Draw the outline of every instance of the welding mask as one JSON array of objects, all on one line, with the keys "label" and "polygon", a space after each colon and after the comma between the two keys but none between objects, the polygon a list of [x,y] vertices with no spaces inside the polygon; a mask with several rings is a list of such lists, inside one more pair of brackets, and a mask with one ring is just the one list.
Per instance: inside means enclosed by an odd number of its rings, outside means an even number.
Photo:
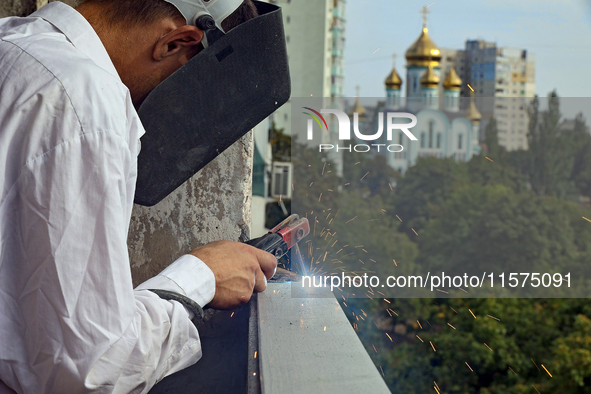
[{"label": "welding mask", "polygon": [[195,25],[204,31],[203,50],[155,88],[142,103],[138,112],[146,133],[141,140],[142,147],[138,159],[138,175],[135,198],[137,204],[151,206],[159,202],[288,100],[290,95],[290,79],[281,10],[275,5],[254,0],[259,16],[243,23],[224,33],[220,23],[241,4],[243,0],[165,0],[176,6],[186,19],[188,24]]}]

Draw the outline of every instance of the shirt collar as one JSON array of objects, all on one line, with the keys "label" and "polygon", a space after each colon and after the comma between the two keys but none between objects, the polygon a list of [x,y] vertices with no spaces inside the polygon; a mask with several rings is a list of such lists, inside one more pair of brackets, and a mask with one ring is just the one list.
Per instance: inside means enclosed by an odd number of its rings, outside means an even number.
[{"label": "shirt collar", "polygon": [[93,28],[83,16],[73,8],[59,1],[55,1],[46,5],[31,15],[33,17],[39,17],[50,23],[63,33],[76,48],[95,62],[99,66],[120,80],[119,76],[107,51]]}]

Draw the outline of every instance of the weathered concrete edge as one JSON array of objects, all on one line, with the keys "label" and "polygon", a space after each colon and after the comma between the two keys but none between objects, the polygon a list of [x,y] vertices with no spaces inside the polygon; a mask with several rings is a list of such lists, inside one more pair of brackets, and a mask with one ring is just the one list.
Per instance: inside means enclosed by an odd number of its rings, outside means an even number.
[{"label": "weathered concrete edge", "polygon": [[136,285],[157,274],[181,255],[198,246],[217,240],[244,241],[250,239],[252,187],[252,160],[254,147],[252,133],[249,132],[161,202],[152,207],[134,206],[128,236],[128,244],[132,276]]}]

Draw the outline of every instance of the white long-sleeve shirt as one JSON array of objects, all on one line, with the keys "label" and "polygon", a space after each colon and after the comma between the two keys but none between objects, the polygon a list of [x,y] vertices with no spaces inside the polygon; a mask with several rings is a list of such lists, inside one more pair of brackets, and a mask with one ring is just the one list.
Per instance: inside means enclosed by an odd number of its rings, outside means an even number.
[{"label": "white long-sleeve shirt", "polygon": [[143,393],[165,376],[195,363],[202,356],[199,337],[186,309],[179,303],[162,300],[146,288],[161,288],[185,294],[204,307],[215,294],[215,277],[205,264],[193,256],[183,256],[158,276],[133,289],[126,242],[134,195],[139,139],[144,131],[130,98],[98,36],[88,22],[75,9],[55,1],[27,18],[7,18],[0,20],[0,381],[20,393]]}]

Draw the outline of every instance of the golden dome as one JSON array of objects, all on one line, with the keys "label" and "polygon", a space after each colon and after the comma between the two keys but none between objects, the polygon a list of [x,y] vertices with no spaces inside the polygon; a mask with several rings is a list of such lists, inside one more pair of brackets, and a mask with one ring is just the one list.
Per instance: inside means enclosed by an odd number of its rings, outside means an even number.
[{"label": "golden dome", "polygon": [[452,66],[444,81],[443,86],[445,90],[450,90],[459,91],[462,83],[462,81],[457,74],[453,66],[452,64]]},{"label": "golden dome", "polygon": [[402,82],[395,68],[393,68],[391,72],[385,80],[385,84],[387,88],[398,89],[400,89]]},{"label": "golden dome", "polygon": [[474,102],[474,95],[472,91],[471,94],[470,104],[467,110],[466,111],[466,118],[471,120],[474,123],[479,123],[481,119],[481,114],[476,107],[476,106]]},{"label": "golden dome", "polygon": [[435,67],[438,66],[441,59],[441,52],[433,42],[428,34],[428,29],[424,27],[420,36],[406,52],[405,56],[409,66],[426,66],[431,65]]},{"label": "golden dome", "polygon": [[367,111],[366,110],[362,105],[358,97],[357,99],[354,106],[350,112],[349,111],[349,116],[353,116],[354,113],[358,113],[359,119],[365,119]]},{"label": "golden dome", "polygon": [[433,68],[430,64],[427,70],[423,75],[420,81],[422,87],[431,88],[437,88],[438,85],[440,80],[438,76],[434,73]]}]

